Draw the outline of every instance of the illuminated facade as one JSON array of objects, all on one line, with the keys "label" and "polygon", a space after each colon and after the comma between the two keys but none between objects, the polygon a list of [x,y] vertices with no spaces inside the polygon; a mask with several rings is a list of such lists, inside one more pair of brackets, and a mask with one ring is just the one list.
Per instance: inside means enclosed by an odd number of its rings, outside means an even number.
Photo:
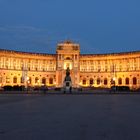
[{"label": "illuminated facade", "polygon": [[0,50],[0,86],[9,85],[41,86],[42,85],[62,87],[65,75],[65,71],[68,66],[71,74],[72,83],[73,87],[86,86],[103,87],[107,88],[113,85],[128,86],[135,89],[140,88],[140,51],[132,52],[121,53],[101,54],[80,54],[80,48],[79,44],[77,44],[67,41],[57,45],[56,54],[47,54],[33,53],[21,52],[6,50]]}]

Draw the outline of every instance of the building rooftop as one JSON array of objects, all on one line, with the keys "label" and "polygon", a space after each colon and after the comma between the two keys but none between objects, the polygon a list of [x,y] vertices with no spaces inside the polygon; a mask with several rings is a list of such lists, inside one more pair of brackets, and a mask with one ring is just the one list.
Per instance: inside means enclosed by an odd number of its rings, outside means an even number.
[{"label": "building rooftop", "polygon": [[95,54],[79,54],[82,56],[105,56],[107,55],[110,56],[108,55],[113,56],[122,55],[131,54],[135,54],[140,53],[140,51],[129,51],[127,52],[121,52],[113,53],[109,53]]},{"label": "building rooftop", "polygon": [[[135,54],[140,53],[140,51],[131,51],[129,52],[125,52],[113,53],[109,53],[95,54],[80,54],[81,58],[83,56],[92,56],[90,57],[95,56],[108,56],[106,55],[110,56],[108,55],[113,56],[122,55],[131,54]],[[43,53],[29,52],[20,51],[12,50],[0,49],[0,52],[14,53],[23,54],[37,55],[44,56],[55,56],[56,54]]]},{"label": "building rooftop", "polygon": [[12,50],[0,49],[0,53],[1,52],[13,53],[24,54],[36,55],[45,56],[55,56],[55,54],[51,54],[43,53],[29,52],[20,51]]}]

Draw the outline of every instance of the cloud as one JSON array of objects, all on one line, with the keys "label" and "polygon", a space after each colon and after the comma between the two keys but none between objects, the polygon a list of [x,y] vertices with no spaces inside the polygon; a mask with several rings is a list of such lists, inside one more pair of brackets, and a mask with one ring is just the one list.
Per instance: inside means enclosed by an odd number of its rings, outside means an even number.
[{"label": "cloud", "polygon": [[36,27],[30,26],[19,25],[17,26],[0,26],[0,31],[11,32],[37,32],[46,31],[46,29],[41,29]]},{"label": "cloud", "polygon": [[0,26],[0,46],[6,49],[10,49],[22,51],[41,52],[54,53],[56,48],[57,43],[62,42],[67,39],[77,40],[79,40],[75,38],[77,37],[72,35],[65,32],[59,31],[43,28],[38,28],[33,26],[19,25],[17,26]]},{"label": "cloud", "polygon": [[6,49],[12,49],[22,51],[30,51],[45,52],[52,53],[52,50],[55,51],[54,38],[56,41],[55,36],[55,34],[51,32],[48,32],[48,30],[44,28],[39,28],[31,26],[28,26],[21,25],[17,26],[0,26],[0,46]]}]

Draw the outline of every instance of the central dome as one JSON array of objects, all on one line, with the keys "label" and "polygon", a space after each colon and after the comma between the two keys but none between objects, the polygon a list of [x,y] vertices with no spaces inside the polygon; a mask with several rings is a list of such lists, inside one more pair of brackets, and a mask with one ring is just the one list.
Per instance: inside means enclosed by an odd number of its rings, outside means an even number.
[{"label": "central dome", "polygon": [[58,44],[57,46],[57,50],[79,50],[79,44],[76,44],[69,40],[67,40],[63,42]]},{"label": "central dome", "polygon": [[63,42],[65,43],[63,44],[74,44],[71,40],[67,40]]}]

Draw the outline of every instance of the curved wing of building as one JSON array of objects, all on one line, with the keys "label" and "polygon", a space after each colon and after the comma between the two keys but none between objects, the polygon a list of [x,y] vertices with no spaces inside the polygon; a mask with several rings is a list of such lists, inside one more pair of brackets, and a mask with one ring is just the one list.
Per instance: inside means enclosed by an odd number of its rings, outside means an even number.
[{"label": "curved wing of building", "polygon": [[103,54],[80,54],[80,45],[69,41],[57,44],[56,54],[46,54],[22,52],[7,50],[0,50],[0,86],[10,85],[14,86],[14,85],[37,86],[45,85],[50,86],[62,87],[65,76],[65,71],[69,66],[72,82],[72,86],[75,87],[83,86],[87,87],[89,86],[100,87],[104,87],[108,88],[114,85],[124,86],[128,86],[135,89],[140,88],[140,51],[132,52],[119,53]]}]

